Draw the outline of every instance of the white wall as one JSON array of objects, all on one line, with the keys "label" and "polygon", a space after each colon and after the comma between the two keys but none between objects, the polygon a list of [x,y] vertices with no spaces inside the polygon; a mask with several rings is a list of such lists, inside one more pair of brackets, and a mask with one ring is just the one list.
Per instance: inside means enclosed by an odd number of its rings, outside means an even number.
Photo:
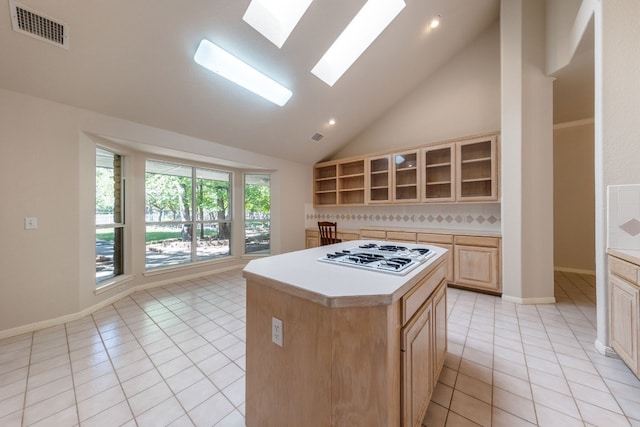
[{"label": "white wall", "polygon": [[[278,253],[304,248],[304,207],[311,199],[311,165],[304,165],[260,155],[91,112],[0,89],[0,142],[2,149],[0,160],[0,192],[2,199],[0,211],[0,235],[2,239],[0,262],[0,332],[28,327],[33,324],[77,313],[116,295],[116,289],[95,296],[95,230],[94,225],[95,143],[106,141],[94,135],[102,135],[122,142],[118,145],[128,156],[130,220],[133,231],[128,263],[133,279],[127,287],[181,277],[244,262],[238,257],[216,265],[151,276],[144,276],[144,150],[175,158],[180,157],[210,165],[221,165],[235,170],[241,164],[252,168],[272,171],[272,253]],[[24,217],[38,217],[38,230],[24,230]],[[242,218],[242,207],[236,206],[236,218]]]},{"label": "white wall", "polygon": [[[497,22],[428,78],[410,94],[403,99],[377,120],[360,135],[352,140],[333,156],[334,159],[364,155],[428,143],[500,131],[500,41],[499,26]],[[473,230],[477,231],[500,232],[500,203],[474,204],[435,204],[411,206],[402,205],[322,208],[308,205],[306,211],[307,227],[315,227],[318,220],[338,221],[339,228],[354,230],[367,226],[398,227],[418,229]]]},{"label": "white wall", "polygon": [[403,99],[332,157],[339,158],[366,154],[450,139],[499,131],[500,127],[500,38],[498,22],[494,25],[428,78],[409,95]]}]

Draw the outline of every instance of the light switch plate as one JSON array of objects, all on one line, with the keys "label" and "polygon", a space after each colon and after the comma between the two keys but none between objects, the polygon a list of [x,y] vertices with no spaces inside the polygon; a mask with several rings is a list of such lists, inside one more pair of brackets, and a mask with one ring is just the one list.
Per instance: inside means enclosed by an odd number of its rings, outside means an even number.
[{"label": "light switch plate", "polygon": [[33,217],[25,217],[25,223],[24,228],[27,230],[37,229],[38,227],[38,222],[37,218]]}]

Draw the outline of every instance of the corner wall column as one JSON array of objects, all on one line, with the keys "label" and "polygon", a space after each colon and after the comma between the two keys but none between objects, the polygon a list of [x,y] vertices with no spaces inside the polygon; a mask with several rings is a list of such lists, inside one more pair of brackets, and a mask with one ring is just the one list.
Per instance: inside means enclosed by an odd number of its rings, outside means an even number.
[{"label": "corner wall column", "polygon": [[503,300],[527,304],[555,302],[554,290],[553,255],[553,79],[545,75],[545,3],[534,0],[502,0],[500,24],[501,30],[501,118],[502,222],[503,260],[502,264]]}]

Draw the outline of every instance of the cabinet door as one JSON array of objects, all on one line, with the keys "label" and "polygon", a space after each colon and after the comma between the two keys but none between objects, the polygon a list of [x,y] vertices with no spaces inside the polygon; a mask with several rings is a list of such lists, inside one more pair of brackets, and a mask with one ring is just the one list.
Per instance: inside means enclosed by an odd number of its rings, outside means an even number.
[{"label": "cabinet door", "polygon": [[636,287],[617,277],[609,274],[610,294],[610,330],[612,347],[636,375],[639,374],[638,355],[639,313],[640,305],[639,301],[640,293],[640,288]]},{"label": "cabinet door", "polygon": [[411,320],[401,331],[402,361],[401,365],[402,375],[401,397],[402,407],[402,426],[407,427],[420,426],[426,412],[433,389],[433,353],[432,330],[432,306],[430,302],[424,304]]},{"label": "cabinet door", "polygon": [[391,203],[392,195],[391,180],[392,182],[391,160],[391,156],[386,156],[370,158],[366,159],[367,181],[365,186],[366,190],[366,204],[374,204]]},{"label": "cabinet door", "polygon": [[435,293],[433,300],[433,331],[434,353],[434,363],[433,384],[435,388],[437,382],[447,354],[447,301],[446,297],[447,287],[446,281],[443,281]]},{"label": "cabinet door", "polygon": [[455,283],[463,286],[470,286],[481,289],[496,292],[500,291],[498,263],[498,248],[488,247],[465,246],[456,244],[454,247],[454,279]]},{"label": "cabinet door", "polygon": [[455,159],[455,145],[452,143],[422,149],[423,171],[423,179],[422,202],[447,202],[454,201],[456,196],[455,187],[455,175],[454,171]]},{"label": "cabinet door", "polygon": [[457,143],[456,156],[457,199],[459,201],[473,201],[494,200],[498,200],[497,163],[497,143],[496,136],[474,140],[462,141]]},{"label": "cabinet door", "polygon": [[397,203],[420,202],[420,197],[419,182],[420,178],[419,159],[419,150],[415,150],[408,152],[393,154],[393,168],[394,172],[393,179],[393,201]]},{"label": "cabinet door", "polygon": [[308,230],[305,233],[306,244],[306,248],[311,248],[318,247],[319,245],[319,235],[318,231],[314,231]]}]

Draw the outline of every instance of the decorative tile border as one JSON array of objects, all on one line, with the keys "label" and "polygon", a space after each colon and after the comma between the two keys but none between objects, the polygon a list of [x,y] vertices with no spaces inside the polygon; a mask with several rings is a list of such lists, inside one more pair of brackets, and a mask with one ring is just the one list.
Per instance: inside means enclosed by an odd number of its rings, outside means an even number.
[{"label": "decorative tile border", "polygon": [[330,213],[309,213],[305,216],[307,221],[369,221],[379,223],[404,223],[437,224],[441,225],[448,224],[476,224],[481,225],[485,223],[495,224],[500,222],[500,218],[493,215],[486,216],[482,215],[440,214],[435,215],[415,214],[408,215],[392,214],[370,214]]}]

